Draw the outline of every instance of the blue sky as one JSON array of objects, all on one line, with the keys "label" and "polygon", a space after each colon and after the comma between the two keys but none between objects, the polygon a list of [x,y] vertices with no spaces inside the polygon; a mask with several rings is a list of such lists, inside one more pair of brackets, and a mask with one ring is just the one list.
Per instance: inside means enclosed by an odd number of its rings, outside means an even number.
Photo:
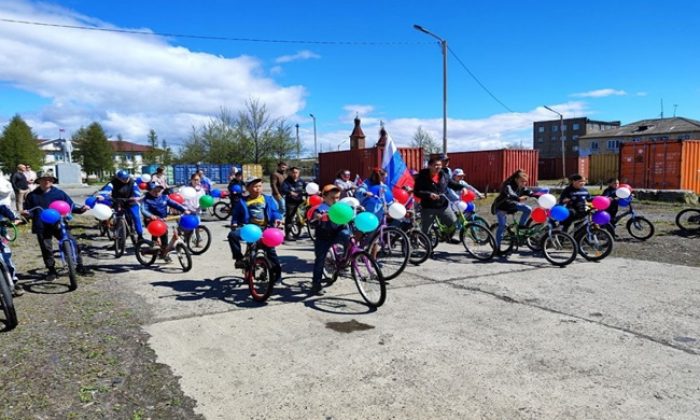
[{"label": "blue sky", "polygon": [[19,112],[41,137],[56,137],[61,126],[68,134],[97,119],[110,134],[143,143],[150,127],[173,144],[181,143],[195,126],[217,114],[219,108],[240,109],[248,97],[260,98],[275,115],[300,124],[302,140],[309,151],[313,141],[311,112],[317,117],[319,142],[324,149],[346,148],[354,114],[360,114],[370,144],[374,139],[381,119],[397,143],[407,145],[419,125],[440,141],[442,125],[442,70],[439,46],[429,37],[411,28],[415,22],[447,39],[450,47],[469,68],[513,113],[501,107],[472,79],[451,54],[448,59],[448,148],[455,151],[496,148],[514,142],[531,143],[532,121],[557,117],[542,108],[546,104],[566,114],[627,123],[659,115],[663,98],[666,116],[671,116],[677,103],[677,115],[700,120],[700,32],[700,1],[653,2],[649,1],[530,2],[414,1],[272,1],[262,2],[222,1],[48,1],[2,0],[0,18],[74,25],[144,30],[155,32],[280,40],[397,42],[403,45],[353,45],[237,42],[99,32],[32,26],[0,21],[0,125]]}]

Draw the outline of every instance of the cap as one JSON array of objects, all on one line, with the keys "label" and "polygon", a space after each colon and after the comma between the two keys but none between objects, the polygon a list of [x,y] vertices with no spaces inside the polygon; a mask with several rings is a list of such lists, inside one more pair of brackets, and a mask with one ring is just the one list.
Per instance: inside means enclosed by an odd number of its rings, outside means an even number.
[{"label": "cap", "polygon": [[262,178],[253,176],[248,178],[247,178],[245,182],[246,187],[247,187],[254,183],[263,181],[262,180]]},{"label": "cap", "polygon": [[34,182],[38,184],[42,179],[50,179],[53,183],[57,183],[58,181],[59,180],[55,177],[51,175],[47,174],[43,174],[43,175],[38,176]]},{"label": "cap", "polygon": [[322,192],[324,195],[332,191],[336,191],[340,192],[340,188],[337,186],[333,184],[328,184],[323,187]]},{"label": "cap", "polygon": [[458,168],[453,171],[453,176],[462,176],[464,175],[464,171],[460,168]]},{"label": "cap", "polygon": [[148,190],[151,191],[156,189],[157,188],[165,189],[163,188],[165,187],[161,184],[155,183],[156,182],[152,182],[148,183]]},{"label": "cap", "polygon": [[449,156],[447,154],[443,153],[439,155],[439,158],[444,161],[445,160],[449,160]]}]

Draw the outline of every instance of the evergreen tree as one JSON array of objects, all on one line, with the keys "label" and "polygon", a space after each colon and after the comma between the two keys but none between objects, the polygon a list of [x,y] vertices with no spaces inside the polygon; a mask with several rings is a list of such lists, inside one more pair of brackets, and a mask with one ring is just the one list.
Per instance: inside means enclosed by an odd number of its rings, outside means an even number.
[{"label": "evergreen tree", "polygon": [[158,137],[154,129],[150,129],[147,139],[148,139],[148,144],[151,149],[144,153],[143,159],[145,164],[157,164],[162,158],[163,151],[158,149]]},{"label": "evergreen tree", "polygon": [[86,128],[82,127],[71,137],[76,145],[76,154],[82,161],[83,170],[89,174],[95,174],[102,178],[107,174],[113,172],[114,168],[112,148],[102,127],[99,123],[94,122]]},{"label": "evergreen tree", "polygon": [[44,153],[40,148],[36,136],[33,134],[31,129],[19,115],[15,115],[5,127],[0,137],[0,156],[3,171],[10,173],[14,172],[18,164],[28,164],[34,168],[41,168],[44,158]]}]

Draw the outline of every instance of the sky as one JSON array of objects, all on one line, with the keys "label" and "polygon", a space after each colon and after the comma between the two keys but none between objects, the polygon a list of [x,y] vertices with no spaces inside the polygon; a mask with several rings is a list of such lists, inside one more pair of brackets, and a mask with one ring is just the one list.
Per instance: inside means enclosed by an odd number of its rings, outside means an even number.
[{"label": "sky", "polygon": [[[567,116],[626,122],[659,117],[663,107],[664,116],[700,117],[700,1],[682,1],[508,1],[320,1],[126,0],[114,1],[74,0],[54,1],[0,0],[0,125],[5,126],[12,115],[21,114],[40,138],[56,138],[62,128],[67,136],[94,121],[101,123],[109,136],[145,144],[150,128],[176,148],[199,126],[214,118],[222,108],[233,111],[244,109],[247,100],[258,99],[272,114],[300,127],[300,138],[307,153],[314,150],[312,113],[316,118],[318,150],[348,149],[353,117],[360,115],[368,146],[376,141],[381,120],[398,146],[408,145],[419,126],[442,143],[442,56],[438,41],[412,27],[416,23],[448,41],[448,151],[496,149],[516,142],[532,146],[532,122],[559,118],[542,106],[547,105]],[[16,23],[7,20],[112,29],[118,32],[85,30]]]}]

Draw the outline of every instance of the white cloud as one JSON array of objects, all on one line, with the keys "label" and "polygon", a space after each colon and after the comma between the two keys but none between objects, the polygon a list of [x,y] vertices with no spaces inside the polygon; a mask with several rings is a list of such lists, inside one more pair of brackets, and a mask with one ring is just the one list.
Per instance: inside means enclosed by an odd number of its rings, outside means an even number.
[{"label": "white cloud", "polygon": [[321,56],[309,50],[303,50],[291,55],[287,55],[281,56],[275,59],[275,63],[281,64],[296,61],[312,59],[317,59],[321,58]]},{"label": "white cloud", "polygon": [[646,92],[637,92],[636,95],[637,96],[643,97],[648,95],[648,93]]},{"label": "white cloud", "polygon": [[[144,142],[149,129],[154,128],[160,136],[173,140],[188,136],[190,126],[217,114],[222,106],[235,110],[242,109],[249,98],[256,98],[265,104],[274,116],[290,117],[304,107],[305,89],[301,86],[284,87],[265,77],[261,63],[256,57],[244,56],[226,58],[212,54],[193,51],[171,44],[163,38],[131,34],[56,28],[6,23],[0,23],[0,80],[12,86],[51,99],[51,104],[35,114],[25,116],[40,136],[51,137],[56,135],[58,127],[64,127],[69,132],[95,121],[103,123],[107,132],[118,133],[131,140]],[[116,28],[110,24],[55,6],[18,0],[6,0],[0,10],[0,18],[48,22],[57,24]]]},{"label": "white cloud", "polygon": [[571,94],[570,96],[575,97],[586,97],[597,98],[611,96],[624,96],[628,94],[623,90],[619,90],[607,88],[603,89],[594,90],[586,92],[578,93]]}]

